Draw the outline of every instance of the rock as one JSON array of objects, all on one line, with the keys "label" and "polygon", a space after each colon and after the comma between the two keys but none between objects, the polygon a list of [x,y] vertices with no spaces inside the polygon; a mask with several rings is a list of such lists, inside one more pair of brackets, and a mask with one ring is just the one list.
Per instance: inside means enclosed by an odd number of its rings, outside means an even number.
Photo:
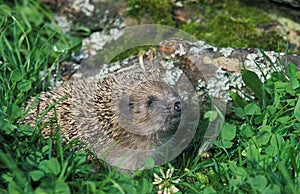
[{"label": "rock", "polygon": [[300,1],[298,0],[272,0],[279,3],[287,4],[291,6],[296,8],[300,8]]},{"label": "rock", "polygon": [[[193,42],[177,39],[172,39],[170,40],[162,41],[155,53],[148,51],[142,56],[142,60],[153,60],[153,57],[161,56],[157,59],[169,75],[176,74],[178,68],[182,70],[188,76],[192,83],[196,86],[199,80],[203,78],[199,72],[205,72],[207,77],[211,77],[220,68],[230,74],[234,73],[239,74],[243,68],[256,72],[261,79],[263,79],[262,72],[257,66],[258,64],[265,74],[274,70],[270,62],[274,64],[277,69],[282,69],[281,65],[278,61],[279,58],[285,66],[286,57],[286,53],[279,53],[272,51],[263,51],[259,49],[251,48],[242,49],[228,48],[218,48],[210,45],[202,41]],[[98,75],[102,76],[106,74],[111,73],[123,68],[127,68],[131,64],[139,64],[141,61],[141,56],[133,56],[126,59],[110,64],[102,64],[98,72]],[[287,61],[296,65],[300,71],[300,55],[296,54],[287,56]],[[85,65],[93,63],[92,60],[81,64],[83,70]],[[199,62],[198,66],[194,64]],[[77,74],[81,74],[79,71]]]},{"label": "rock", "polygon": [[113,2],[105,1],[78,0],[59,0],[55,1],[51,0],[41,0],[55,10],[55,21],[57,22],[58,26],[62,28],[63,32],[76,31],[82,31],[82,33],[87,33],[82,35],[87,35],[88,31],[92,32],[96,31],[100,31],[112,28],[124,27],[122,20],[118,14],[118,9],[123,5],[122,1]]},{"label": "rock", "polygon": [[[239,89],[244,86],[240,72],[244,68],[255,72],[262,81],[266,78],[263,76],[277,70],[281,70],[286,63],[286,57],[285,53],[277,53],[273,51],[264,51],[252,48],[243,49],[225,48],[220,48],[214,47],[202,41],[190,42],[179,39],[172,39],[170,40],[162,41],[154,53],[152,52],[147,52],[142,56],[135,56],[110,64],[104,64],[100,69],[97,76],[103,77],[107,74],[117,71],[123,68],[127,68],[133,64],[140,64],[152,60],[161,66],[162,72],[164,75],[163,79],[172,85],[176,85],[178,80],[183,73],[190,81],[195,88],[208,88],[208,93],[215,97],[230,100],[230,98],[227,91],[231,88],[240,87]],[[300,55],[287,55],[287,61],[296,65],[300,71]],[[282,62],[282,65],[278,60],[279,58]]]}]

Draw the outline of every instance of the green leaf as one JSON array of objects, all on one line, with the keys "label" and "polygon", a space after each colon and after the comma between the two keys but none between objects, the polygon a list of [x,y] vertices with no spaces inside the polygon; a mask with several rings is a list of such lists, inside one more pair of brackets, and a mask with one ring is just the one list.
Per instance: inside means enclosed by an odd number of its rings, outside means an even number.
[{"label": "green leaf", "polygon": [[244,107],[247,103],[240,95],[232,91],[229,91],[229,93],[232,99],[234,104],[238,107],[244,108]]},{"label": "green leaf", "polygon": [[247,177],[248,175],[247,171],[242,167],[238,167],[235,161],[229,161],[229,168],[234,174],[244,176],[242,177]]},{"label": "green leaf", "polygon": [[152,182],[149,181],[149,179],[143,178],[141,178],[138,182],[139,189],[137,190],[141,193],[151,193],[153,186]]},{"label": "green leaf", "polygon": [[207,187],[205,187],[204,191],[203,189],[203,194],[217,194],[218,193],[213,187],[209,186]]},{"label": "green leaf", "polygon": [[286,82],[280,81],[276,81],[275,83],[274,81],[274,86],[275,90],[277,93],[281,93],[285,92],[286,88],[288,85],[288,83]]},{"label": "green leaf", "polygon": [[295,96],[296,92],[296,90],[291,87],[291,84],[287,84],[287,87],[285,88],[286,92],[287,92],[293,96]]},{"label": "green leaf", "polygon": [[272,116],[276,113],[276,109],[277,110],[275,106],[267,106],[267,107],[268,116]]},{"label": "green leaf", "polygon": [[222,139],[221,142],[221,146],[218,147],[230,148],[234,145],[233,144],[232,142],[228,140]]},{"label": "green leaf", "polygon": [[218,148],[222,148],[223,147],[221,141],[222,140],[218,140],[214,142],[215,146],[220,147]]},{"label": "green leaf", "polygon": [[8,183],[13,181],[13,178],[11,173],[7,172],[7,173],[1,175],[1,177],[5,182],[9,182]]},{"label": "green leaf", "polygon": [[268,145],[265,149],[266,154],[271,157],[274,157],[278,152],[278,150],[276,146],[272,145]]},{"label": "green leaf", "polygon": [[5,131],[6,134],[10,134],[12,131],[13,133],[13,131],[15,127],[16,126],[12,125],[12,123],[8,121],[8,120],[4,118],[0,118],[0,129]]},{"label": "green leaf", "polygon": [[260,191],[258,192],[262,192],[265,188],[267,185],[267,180],[264,176],[260,175],[259,175],[255,177],[250,179],[249,181],[250,185],[254,188],[253,189]]},{"label": "green leaf", "polygon": [[287,70],[290,80],[290,85],[292,89],[294,89],[298,88],[300,84],[299,83],[299,82],[296,77],[297,67],[293,64],[288,64]]},{"label": "green leaf", "polygon": [[204,118],[210,119],[208,120],[211,122],[217,119],[218,115],[218,112],[216,111],[208,111],[204,114]]},{"label": "green leaf", "polygon": [[37,187],[34,192],[34,194],[47,194],[52,193],[54,192],[50,189],[49,188]]},{"label": "green leaf", "polygon": [[231,140],[235,138],[236,134],[236,126],[231,124],[227,124],[223,125],[223,126],[221,130],[221,138],[225,140]]},{"label": "green leaf", "polygon": [[264,131],[261,132],[256,135],[258,136],[255,136],[255,139],[258,146],[265,145],[268,143],[271,137],[271,133]]},{"label": "green leaf", "polygon": [[35,130],[32,126],[28,125],[21,125],[23,126],[19,126],[21,127],[19,128],[21,133],[20,136],[24,136],[23,135],[25,136],[32,135]]},{"label": "green leaf", "polygon": [[290,79],[290,85],[292,89],[296,89],[300,86],[299,82],[295,77],[294,79]]},{"label": "green leaf", "polygon": [[300,79],[300,71],[297,71],[295,75],[295,78]]},{"label": "green leaf", "polygon": [[271,139],[270,141],[271,145],[275,146],[276,147],[278,151],[280,151],[284,145],[284,140],[282,136],[282,135],[277,134],[273,134]]},{"label": "green leaf", "polygon": [[246,138],[252,137],[254,133],[251,127],[248,125],[245,126],[244,124],[242,127],[241,125],[241,135],[244,137],[248,137]]},{"label": "green leaf", "polygon": [[49,165],[48,167],[50,171],[51,172],[55,175],[58,175],[60,171],[60,165],[57,159],[56,158],[52,158],[48,160],[48,165]]},{"label": "green leaf", "polygon": [[15,104],[13,104],[8,108],[8,112],[9,118],[12,122],[13,121],[19,117],[22,113],[19,107],[19,106],[14,103]]},{"label": "green leaf", "polygon": [[262,193],[267,194],[281,194],[282,193],[279,186],[274,184],[270,185],[267,187],[266,188]]},{"label": "green leaf", "polygon": [[289,63],[287,67],[287,72],[290,78],[295,78],[297,72],[297,68],[296,65]]},{"label": "green leaf", "polygon": [[52,158],[48,160],[44,160],[39,164],[39,168],[42,170],[46,173],[52,173],[57,176],[60,171],[60,165],[57,159],[56,158]]},{"label": "green leaf", "polygon": [[260,157],[260,153],[256,146],[255,145],[251,145],[246,148],[247,159],[251,161],[252,162],[258,162]]},{"label": "green leaf", "polygon": [[24,80],[22,81],[17,84],[17,88],[22,92],[26,92],[26,91],[30,90],[31,86],[31,82],[28,80]]},{"label": "green leaf", "polygon": [[45,176],[45,173],[43,171],[39,170],[35,170],[31,172],[31,177],[33,181],[38,181]]},{"label": "green leaf", "polygon": [[294,110],[294,115],[297,120],[300,121],[300,98],[298,98],[298,100]]},{"label": "green leaf", "polygon": [[55,185],[55,192],[53,193],[58,194],[69,194],[71,193],[69,188],[67,184],[63,182],[59,181],[57,181]]},{"label": "green leaf", "polygon": [[47,162],[49,161],[46,160],[45,160],[41,161],[41,163],[39,165],[39,169],[43,171],[48,174],[50,172],[48,168],[48,163]]},{"label": "green leaf", "polygon": [[235,109],[235,112],[237,115],[238,116],[242,119],[244,119],[245,115],[246,115],[243,109],[244,108],[239,107]]},{"label": "green leaf", "polygon": [[275,120],[278,122],[284,123],[283,124],[287,123],[290,119],[290,116],[283,116],[278,118]]},{"label": "green leaf", "polygon": [[23,194],[24,193],[23,189],[22,189],[14,182],[12,182],[8,184],[8,193],[17,194]]},{"label": "green leaf", "polygon": [[260,129],[260,131],[265,132],[270,132],[271,134],[271,129],[272,129],[270,125],[263,125]]},{"label": "green leaf", "polygon": [[14,82],[17,82],[23,79],[25,77],[19,72],[21,71],[14,71],[11,76],[11,80]]},{"label": "green leaf", "polygon": [[246,115],[251,115],[249,116],[253,115],[257,115],[261,114],[261,109],[257,104],[253,102],[253,103],[248,104],[244,107],[244,111]]},{"label": "green leaf", "polygon": [[254,122],[255,124],[259,124],[263,122],[265,118],[265,114],[264,113],[262,114],[256,116],[258,117],[256,117]]},{"label": "green leaf", "polygon": [[256,73],[248,70],[243,69],[241,72],[243,81],[244,81],[245,85],[251,89],[253,91],[257,98],[261,99],[262,97],[263,92],[262,91],[262,84],[259,78]]}]

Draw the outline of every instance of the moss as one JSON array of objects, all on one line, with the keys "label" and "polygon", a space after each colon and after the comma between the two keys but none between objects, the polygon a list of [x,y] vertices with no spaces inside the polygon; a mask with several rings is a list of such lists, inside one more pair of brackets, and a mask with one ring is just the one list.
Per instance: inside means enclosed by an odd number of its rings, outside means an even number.
[{"label": "moss", "polygon": [[186,14],[186,18],[190,22],[185,24],[175,24],[175,22],[172,18],[172,5],[171,1],[165,0],[161,1],[157,0],[129,0],[127,3],[128,9],[128,15],[140,21],[145,20],[148,14],[151,23],[163,24],[168,25],[175,26],[193,35],[200,40],[203,40],[214,46],[223,47],[235,47],[239,48],[254,47],[258,47],[266,50],[285,51],[286,46],[286,42],[280,34],[274,30],[266,30],[262,28],[272,28],[274,21],[264,11],[253,6],[249,1],[233,0],[216,0],[192,1],[183,2],[184,4],[184,11]]},{"label": "moss", "polygon": [[180,26],[181,29],[196,36],[198,39],[203,40],[215,46],[222,47],[237,47],[241,48],[250,47],[258,47],[267,50],[276,50],[285,51],[285,42],[276,30],[263,30],[258,27],[261,26],[267,26],[275,22],[267,16],[263,11],[254,7],[248,6],[236,0],[228,1],[230,0],[224,0],[217,3],[203,4],[198,4],[194,9],[202,8],[204,12],[197,12],[197,17],[200,18],[200,22],[193,21],[191,23]]},{"label": "moss", "polygon": [[172,18],[172,6],[169,0],[128,0],[127,3],[128,8],[129,8],[127,12],[128,16],[135,18],[136,18],[140,23],[143,18],[147,17],[147,14],[149,14],[151,24],[152,23],[168,25],[173,25],[175,24]]}]

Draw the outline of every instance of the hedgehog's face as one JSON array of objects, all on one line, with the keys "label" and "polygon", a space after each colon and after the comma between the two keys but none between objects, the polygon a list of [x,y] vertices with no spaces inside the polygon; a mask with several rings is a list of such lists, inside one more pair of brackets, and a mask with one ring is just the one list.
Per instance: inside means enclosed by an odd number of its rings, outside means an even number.
[{"label": "hedgehog's face", "polygon": [[168,134],[175,132],[180,120],[181,113],[182,107],[182,102],[179,96],[171,87],[166,84],[162,82],[150,82],[139,85],[129,96],[123,97],[119,103],[120,115],[121,118],[119,120],[124,129],[132,133],[139,135],[150,135],[155,133],[160,132]]}]

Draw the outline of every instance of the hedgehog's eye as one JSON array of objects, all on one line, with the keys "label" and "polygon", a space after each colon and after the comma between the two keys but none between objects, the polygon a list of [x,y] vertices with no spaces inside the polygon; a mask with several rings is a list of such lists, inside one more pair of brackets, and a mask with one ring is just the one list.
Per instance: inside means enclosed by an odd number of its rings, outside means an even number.
[{"label": "hedgehog's eye", "polygon": [[180,101],[176,101],[174,104],[174,110],[178,112],[181,112],[181,102]]},{"label": "hedgehog's eye", "polygon": [[153,103],[153,101],[152,100],[148,100],[147,102],[147,106],[150,107]]},{"label": "hedgehog's eye", "polygon": [[130,110],[132,110],[134,108],[134,104],[131,100],[128,104]]}]

